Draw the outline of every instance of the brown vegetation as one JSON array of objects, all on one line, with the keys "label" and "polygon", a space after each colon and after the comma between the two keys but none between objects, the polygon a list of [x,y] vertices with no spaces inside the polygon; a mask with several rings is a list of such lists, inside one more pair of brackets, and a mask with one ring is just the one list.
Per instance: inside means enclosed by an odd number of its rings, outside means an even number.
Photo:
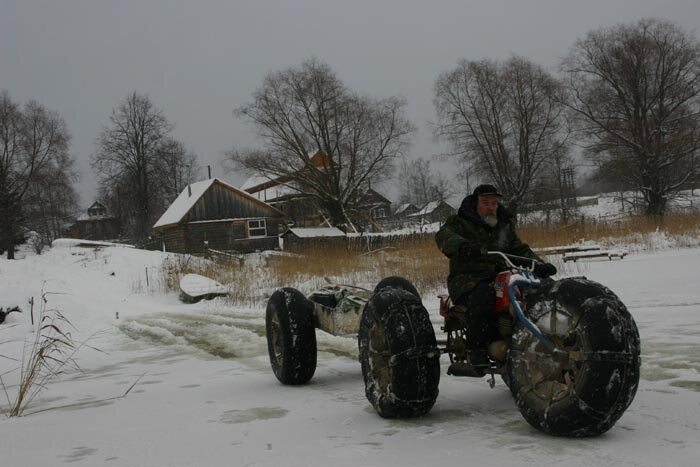
[{"label": "brown vegetation", "polygon": [[[435,294],[445,291],[449,260],[437,249],[432,235],[420,235],[370,251],[349,250],[342,244],[328,244],[287,254],[283,253],[240,256],[225,263],[195,259],[170,264],[163,281],[167,290],[177,290],[180,276],[189,272],[201,274],[231,286],[230,300],[234,303],[256,306],[277,288],[287,286],[295,287],[306,293],[329,282],[371,288],[384,277],[395,275],[407,278],[429,299]],[[603,247],[620,243],[638,245],[640,249],[651,249],[654,245],[650,237],[658,229],[678,247],[693,246],[693,239],[700,239],[700,215],[669,215],[660,222],[644,217],[636,217],[613,223],[594,222],[566,225],[522,225],[519,229],[522,238],[534,248],[570,244],[584,240],[600,243]]]},{"label": "brown vegetation", "polygon": [[[671,237],[678,237],[685,236],[696,237],[700,236],[700,214],[670,214],[661,219],[645,216],[637,216],[614,222],[603,222],[589,221],[560,225],[530,224],[520,226],[519,231],[522,238],[534,248],[541,248],[558,245],[563,245],[583,241],[590,241],[602,243],[616,241],[640,242],[642,236],[658,231],[662,232]],[[678,246],[687,246],[681,241]]]}]

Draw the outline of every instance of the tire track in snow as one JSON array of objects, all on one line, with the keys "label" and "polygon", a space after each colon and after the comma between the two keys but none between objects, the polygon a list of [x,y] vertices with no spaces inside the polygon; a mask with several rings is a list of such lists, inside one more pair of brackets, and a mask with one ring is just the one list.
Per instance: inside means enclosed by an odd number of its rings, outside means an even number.
[{"label": "tire track in snow", "polygon": [[[186,353],[201,353],[225,359],[238,359],[267,356],[267,347],[265,323],[264,317],[243,313],[218,311],[214,313],[158,313],[129,319],[120,324],[119,329],[132,339],[150,342],[156,345],[172,347]],[[341,356],[356,360],[358,355],[356,336],[341,337],[331,335],[317,330],[317,344],[320,360]]]}]

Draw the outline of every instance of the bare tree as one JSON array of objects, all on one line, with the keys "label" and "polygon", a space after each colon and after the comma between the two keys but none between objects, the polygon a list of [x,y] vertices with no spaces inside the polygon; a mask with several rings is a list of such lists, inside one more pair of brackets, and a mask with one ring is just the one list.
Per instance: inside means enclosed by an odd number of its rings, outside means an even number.
[{"label": "bare tree", "polygon": [[101,193],[105,196],[122,196],[121,204],[122,220],[128,225],[132,235],[139,240],[145,239],[155,218],[163,212],[158,207],[163,204],[157,195],[160,188],[158,176],[161,172],[162,158],[170,154],[163,148],[172,142],[169,135],[173,127],[168,121],[162,111],[153,104],[148,96],[132,92],[110,115],[110,126],[103,128],[97,142],[97,151],[92,160],[93,167],[101,177]]},{"label": "bare tree", "polygon": [[399,203],[411,203],[420,207],[432,201],[444,201],[455,193],[452,182],[443,174],[432,169],[430,159],[419,158],[412,160],[402,159],[398,172],[399,196]]},{"label": "bare tree", "polygon": [[172,138],[166,138],[158,151],[157,162],[155,170],[155,177],[159,182],[156,188],[158,191],[158,199],[162,200],[163,204],[159,208],[160,213],[164,212],[180,193],[188,184],[199,180],[200,176],[201,168],[197,160],[196,154],[192,151],[187,149],[183,143]]},{"label": "bare tree", "polygon": [[73,158],[64,160],[55,160],[37,175],[26,196],[27,201],[24,205],[26,214],[26,225],[32,230],[36,231],[39,235],[40,244],[35,244],[35,248],[39,249],[46,245],[50,245],[53,240],[64,235],[67,229],[74,220],[77,213],[79,204],[78,195],[73,184],[78,180],[78,176],[73,167],[74,163]]},{"label": "bare tree", "polygon": [[531,188],[531,184],[543,166],[558,151],[565,138],[561,117],[563,109],[560,99],[560,89],[555,79],[541,67],[523,58],[513,57],[504,62],[488,60],[474,61],[461,60],[455,69],[440,75],[434,87],[434,101],[437,117],[435,136],[451,144],[452,154],[461,157],[485,178],[494,181],[507,197],[509,207],[514,210]]},{"label": "bare tree", "polygon": [[588,140],[588,152],[598,158],[598,162],[616,171],[616,176],[630,184],[642,193],[647,215],[664,216],[668,198],[694,176],[698,169],[690,162],[700,147],[700,44],[696,38],[673,23],[656,19],[644,19],[635,24],[619,25],[590,32],[585,39],[578,40],[561,67],[566,75],[570,106],[581,134]]},{"label": "bare tree", "polygon": [[1,91],[0,96],[0,216],[3,220],[0,224],[0,242],[7,251],[8,260],[14,258],[14,244],[27,220],[28,206],[40,202],[31,195],[49,187],[45,184],[48,176],[59,178],[68,175],[72,161],[68,151],[70,138],[65,122],[57,113],[49,111],[35,101],[28,102],[23,109],[11,99],[7,91]]},{"label": "bare tree", "polygon": [[[415,128],[404,116],[405,100],[395,97],[377,99],[358,95],[347,88],[327,65],[312,58],[299,66],[271,73],[265,77],[261,86],[254,93],[252,102],[237,109],[234,114],[251,121],[263,143],[262,150],[229,151],[227,161],[249,172],[272,179],[284,180],[289,186],[316,201],[335,226],[348,222],[348,209],[368,182],[379,182],[389,177],[393,162],[404,155],[408,147],[408,139]],[[314,164],[311,159],[319,151],[325,155]]]}]

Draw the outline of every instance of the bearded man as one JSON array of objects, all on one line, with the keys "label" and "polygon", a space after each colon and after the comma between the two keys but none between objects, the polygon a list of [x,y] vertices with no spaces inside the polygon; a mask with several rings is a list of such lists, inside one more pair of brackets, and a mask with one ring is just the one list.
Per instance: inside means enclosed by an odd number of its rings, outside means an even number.
[{"label": "bearded man", "polygon": [[436,235],[436,242],[439,248],[449,259],[448,291],[453,303],[466,309],[466,316],[462,319],[466,334],[470,362],[472,366],[486,366],[490,364],[486,348],[497,334],[494,310],[495,292],[492,283],[498,273],[508,269],[502,258],[495,255],[487,255],[487,251],[499,251],[504,253],[533,259],[537,261],[534,268],[534,273],[543,278],[553,275],[557,272],[556,267],[549,263],[544,262],[518,237],[512,216],[499,202],[502,196],[493,185],[485,184],[477,187],[472,194],[464,199],[457,214],[449,217]]}]

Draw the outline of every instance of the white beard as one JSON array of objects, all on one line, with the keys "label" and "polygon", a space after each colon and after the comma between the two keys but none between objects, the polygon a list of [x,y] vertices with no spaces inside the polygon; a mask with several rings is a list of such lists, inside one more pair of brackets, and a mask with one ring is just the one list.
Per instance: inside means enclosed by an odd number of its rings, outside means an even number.
[{"label": "white beard", "polygon": [[495,227],[498,222],[497,216],[490,215],[483,218],[483,220],[484,222],[491,227]]}]

